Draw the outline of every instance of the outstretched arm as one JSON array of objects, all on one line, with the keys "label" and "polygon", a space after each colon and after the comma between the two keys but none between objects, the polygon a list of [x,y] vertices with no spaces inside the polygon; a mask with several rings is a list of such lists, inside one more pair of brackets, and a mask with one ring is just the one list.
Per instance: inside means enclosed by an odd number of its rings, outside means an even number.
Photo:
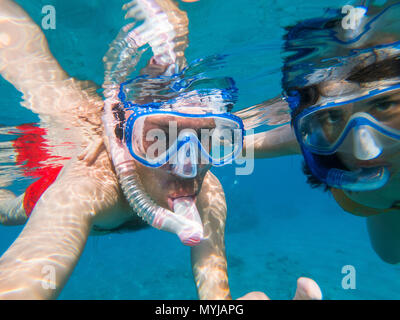
[{"label": "outstretched arm", "polygon": [[[243,120],[244,126],[248,133],[245,138],[243,152],[243,157],[270,158],[301,153],[294,132],[290,124],[290,109],[287,102],[282,96],[279,96],[248,108],[239,111],[234,113]],[[278,126],[274,129],[268,130],[255,134],[251,134],[251,130],[263,125]]]},{"label": "outstretched arm", "polygon": [[283,126],[267,131],[266,131],[252,135],[245,136],[244,151],[244,157],[252,156],[249,150],[254,150],[254,158],[270,158],[298,154],[300,153],[300,149],[295,136],[293,130],[289,124]]},{"label": "outstretched arm", "polygon": [[70,112],[71,108],[76,108],[80,106],[82,99],[88,99],[85,91],[90,85],[86,82],[80,82],[73,79],[64,71],[50,52],[45,36],[41,30],[21,7],[11,0],[0,0],[0,75],[8,81],[23,94],[24,103],[20,104],[40,115],[58,115]]},{"label": "outstretched arm", "polygon": [[[109,169],[110,174],[99,174],[98,170],[87,167],[81,161],[70,166],[43,195],[37,203],[33,212],[22,232],[0,259],[0,299],[52,299],[57,297],[71,274],[82,252],[88,237],[92,223],[117,201],[117,184]],[[107,156],[104,152],[100,161],[107,162]]]},{"label": "outstretched arm", "polygon": [[41,30],[21,7],[11,0],[0,0],[0,13],[1,17],[0,22],[0,74],[11,83],[21,92],[25,95],[34,94],[34,91],[46,83],[60,81],[68,78],[68,76],[52,55],[49,49],[45,36]]},{"label": "outstretched arm", "polygon": [[228,281],[227,268],[227,263],[225,253],[225,245],[224,241],[226,214],[227,212],[225,196],[221,185],[217,178],[209,171],[203,183],[202,189],[197,202],[204,228],[204,240],[197,246],[191,248],[192,266],[199,297],[201,300],[208,299],[231,299]]}]

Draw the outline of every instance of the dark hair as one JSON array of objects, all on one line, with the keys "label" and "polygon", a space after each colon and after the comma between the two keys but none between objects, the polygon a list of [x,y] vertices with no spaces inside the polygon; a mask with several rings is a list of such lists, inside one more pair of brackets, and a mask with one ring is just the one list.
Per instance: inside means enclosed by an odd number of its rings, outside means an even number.
[{"label": "dark hair", "polygon": [[[384,80],[390,78],[400,77],[400,57],[392,57],[392,58],[372,64],[366,67],[355,67],[350,74],[345,80],[358,83],[360,84]],[[287,92],[296,91],[299,95],[299,105],[292,114],[292,126],[295,118],[305,109],[316,104],[320,96],[319,84],[314,84],[301,88],[290,88]]]},{"label": "dark hair", "polygon": [[306,176],[307,180],[306,182],[314,189],[321,189],[325,192],[329,190],[330,188],[327,184],[318,179],[312,174],[311,170],[305,161],[303,163],[302,170],[303,172]]},{"label": "dark hair", "polygon": [[317,84],[312,85],[301,88],[291,88],[288,92],[296,91],[299,95],[299,105],[293,112],[291,116],[292,120],[292,124],[293,126],[294,119],[305,109],[316,104],[319,98],[320,94],[319,89]]},{"label": "dark hair", "polygon": [[118,122],[118,123],[115,128],[115,133],[116,137],[120,140],[123,140],[124,130],[125,114],[123,105],[121,103],[117,103],[113,105],[112,110],[114,117]]},{"label": "dark hair", "polygon": [[[313,189],[318,188],[322,188],[325,192],[330,190],[331,187],[314,176],[310,168],[306,162],[303,162],[303,166],[302,170],[304,174],[305,174],[307,178],[307,182]],[[314,157],[317,157],[320,164],[326,167],[331,168],[335,168],[343,170],[348,170],[348,169],[339,158],[336,154],[327,156],[318,155],[314,155]]]},{"label": "dark hair", "polygon": [[400,77],[400,57],[396,56],[389,59],[372,64],[366,67],[357,67],[353,69],[350,75],[346,80],[359,83],[365,83],[383,80],[390,78]]}]

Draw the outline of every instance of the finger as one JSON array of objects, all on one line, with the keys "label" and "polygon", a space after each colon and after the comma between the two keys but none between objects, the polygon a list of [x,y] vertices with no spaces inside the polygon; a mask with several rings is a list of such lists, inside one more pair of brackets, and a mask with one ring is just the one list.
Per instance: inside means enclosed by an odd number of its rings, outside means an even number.
[{"label": "finger", "polygon": [[265,293],[261,292],[251,292],[245,295],[240,298],[236,299],[239,300],[270,300],[270,299]]},{"label": "finger", "polygon": [[295,295],[294,300],[322,300],[322,293],[317,283],[311,279],[303,277],[302,277],[297,280],[297,289]]}]

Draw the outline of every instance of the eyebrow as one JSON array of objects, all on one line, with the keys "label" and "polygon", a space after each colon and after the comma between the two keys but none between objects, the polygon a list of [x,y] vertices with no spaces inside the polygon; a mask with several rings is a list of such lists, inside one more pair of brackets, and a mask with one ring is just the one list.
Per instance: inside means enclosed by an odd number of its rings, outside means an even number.
[{"label": "eyebrow", "polygon": [[346,80],[361,83],[366,83],[383,80],[390,78],[400,77],[400,60],[398,56],[381,61],[372,64],[366,67],[355,67],[352,71],[350,75]]},{"label": "eyebrow", "polygon": [[380,97],[377,97],[372,99],[367,103],[369,104],[373,103],[375,104],[384,103],[390,101],[394,102],[395,101],[400,101],[400,95],[398,94],[391,94],[393,95],[388,95]]},{"label": "eyebrow", "polygon": [[393,97],[389,96],[384,96],[382,97],[376,97],[375,99],[371,99],[368,103],[370,104],[371,103],[381,103],[386,102]]}]

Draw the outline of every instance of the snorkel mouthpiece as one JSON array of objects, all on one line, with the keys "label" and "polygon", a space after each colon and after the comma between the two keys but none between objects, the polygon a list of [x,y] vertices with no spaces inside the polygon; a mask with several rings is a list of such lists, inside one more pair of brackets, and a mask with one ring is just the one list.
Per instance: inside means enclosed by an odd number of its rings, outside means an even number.
[{"label": "snorkel mouthpiece", "polygon": [[134,164],[131,162],[116,167],[117,174],[123,191],[129,203],[135,212],[146,222],[153,227],[169,232],[177,234],[183,244],[190,246],[198,245],[203,238],[203,226],[195,202],[194,198],[188,197],[177,198],[173,202],[173,212],[157,205],[144,190]]},{"label": "snorkel mouthpiece", "polygon": [[366,191],[372,191],[381,188],[389,181],[390,175],[388,169],[384,167],[377,167],[373,168],[362,168],[356,171],[348,171],[337,169],[330,169],[327,176],[326,181],[327,184],[332,187],[346,190],[351,191],[361,192]]},{"label": "snorkel mouthpiece", "polygon": [[175,214],[185,220],[186,220],[186,227],[181,229],[177,234],[183,244],[190,246],[198,245],[203,238],[203,227],[201,219],[198,211],[196,205],[194,197],[181,197],[173,200],[173,209]]}]

